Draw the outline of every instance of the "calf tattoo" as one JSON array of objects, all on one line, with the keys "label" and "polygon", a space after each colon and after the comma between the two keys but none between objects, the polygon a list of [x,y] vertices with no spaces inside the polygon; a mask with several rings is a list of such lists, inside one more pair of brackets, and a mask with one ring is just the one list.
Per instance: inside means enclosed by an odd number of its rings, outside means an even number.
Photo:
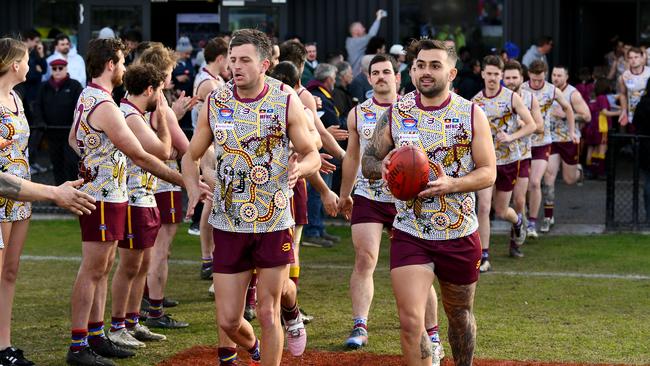
[{"label": "calf tattoo", "polygon": [[430,339],[427,333],[428,332],[424,332],[421,338],[420,343],[421,359],[426,359],[430,357],[432,357],[432,349]]}]

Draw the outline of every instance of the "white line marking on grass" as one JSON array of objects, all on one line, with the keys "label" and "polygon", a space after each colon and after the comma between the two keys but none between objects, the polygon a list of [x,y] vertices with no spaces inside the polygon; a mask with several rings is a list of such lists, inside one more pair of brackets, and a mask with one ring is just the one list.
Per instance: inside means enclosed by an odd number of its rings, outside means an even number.
[{"label": "white line marking on grass", "polygon": [[[492,271],[481,274],[490,276],[495,275],[517,276],[530,277],[549,277],[572,278],[599,279],[645,280],[650,280],[650,275],[630,274],[588,273],[568,272],[532,272],[510,271]],[[76,256],[45,256],[23,255],[20,259],[30,261],[49,261],[72,262],[80,262],[82,257]],[[300,266],[305,269],[340,270],[352,270],[352,265],[346,266],[346,265],[312,264]],[[198,265],[201,261],[195,260],[170,259],[168,263],[182,265]],[[376,271],[387,272],[388,268],[382,267],[378,267]]]}]

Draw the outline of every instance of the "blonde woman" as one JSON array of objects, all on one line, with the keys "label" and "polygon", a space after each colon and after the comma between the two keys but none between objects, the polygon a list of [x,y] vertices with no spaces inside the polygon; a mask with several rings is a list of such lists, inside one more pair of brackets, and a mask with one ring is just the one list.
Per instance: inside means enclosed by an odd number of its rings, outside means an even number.
[{"label": "blonde woman", "polygon": [[[25,81],[28,70],[28,50],[22,42],[11,38],[1,38],[0,43],[0,137],[12,143],[0,151],[0,170],[26,180],[30,180],[30,174],[27,148],[30,131],[21,99],[13,89],[17,84]],[[31,361],[25,360],[22,350],[12,347],[10,333],[12,308],[20,257],[27,234],[31,212],[31,203],[18,201],[7,198],[0,198],[0,221],[2,236],[5,247],[2,254],[4,258],[0,280],[0,364],[34,365]]]}]

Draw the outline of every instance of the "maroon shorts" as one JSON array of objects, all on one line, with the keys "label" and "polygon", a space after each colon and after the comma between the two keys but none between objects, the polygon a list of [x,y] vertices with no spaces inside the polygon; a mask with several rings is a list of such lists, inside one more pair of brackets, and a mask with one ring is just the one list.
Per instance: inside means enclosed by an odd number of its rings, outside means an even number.
[{"label": "maroon shorts", "polygon": [[509,192],[513,190],[517,180],[519,173],[520,165],[520,161],[516,161],[508,164],[502,165],[497,165],[497,175],[495,183],[496,190],[504,192]]},{"label": "maroon shorts", "polygon": [[83,215],[79,216],[79,220],[81,229],[81,237],[82,241],[108,242],[109,241],[123,240],[125,236],[125,226],[128,202],[118,203],[114,203],[99,201],[95,203],[96,209],[92,211],[90,215]]},{"label": "maroon shorts", "polygon": [[549,155],[550,157],[551,148],[551,144],[547,145],[541,146],[536,147],[534,145],[531,150],[532,158],[532,160],[543,160],[548,161]]},{"label": "maroon shorts", "polygon": [[572,142],[553,142],[551,150],[551,155],[559,154],[563,162],[569,165],[574,165],[578,164],[578,145]]},{"label": "maroon shorts", "polygon": [[382,224],[386,227],[391,228],[395,217],[397,213],[394,203],[386,202],[380,202],[372,200],[360,195],[355,194],[353,198],[354,202],[352,211],[351,224],[352,225],[363,223],[378,223]]},{"label": "maroon shorts", "polygon": [[294,194],[291,200],[292,215],[294,219],[296,225],[304,225],[308,224],[307,196],[307,184],[305,179],[299,179],[293,189]]},{"label": "maroon shorts", "polygon": [[118,242],[118,247],[128,249],[145,249],[153,247],[160,227],[160,214],[157,207],[144,207],[128,206],[127,211],[127,215],[125,229],[125,239]]},{"label": "maroon shorts", "polygon": [[174,224],[182,222],[183,218],[182,201],[182,191],[170,191],[168,192],[164,192],[156,193],[155,196],[160,215],[160,220],[161,224]]},{"label": "maroon shorts", "polygon": [[468,236],[456,239],[435,241],[421,239],[397,229],[393,229],[391,237],[390,260],[390,266],[391,270],[402,266],[434,263],[434,274],[443,281],[458,285],[465,285],[477,282],[479,275],[479,268],[481,257],[481,245],[478,230]]},{"label": "maroon shorts", "polygon": [[530,174],[531,162],[531,158],[526,158],[528,159],[520,160],[520,162],[518,178],[529,178]]},{"label": "maroon shorts", "polygon": [[293,229],[262,233],[245,233],[229,232],[213,229],[214,248],[213,255],[213,272],[230,274],[243,272],[256,268],[271,268],[294,263],[294,258],[292,245],[293,241]]}]

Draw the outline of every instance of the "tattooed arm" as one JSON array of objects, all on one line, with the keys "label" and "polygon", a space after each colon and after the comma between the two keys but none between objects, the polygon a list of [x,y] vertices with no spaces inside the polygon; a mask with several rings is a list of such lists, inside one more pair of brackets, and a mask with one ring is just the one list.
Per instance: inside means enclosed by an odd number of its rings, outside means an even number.
[{"label": "tattooed arm", "polygon": [[389,125],[391,109],[382,115],[377,123],[373,136],[368,146],[363,154],[362,163],[362,172],[365,178],[378,180],[382,179],[384,168],[388,165],[391,153],[395,146],[390,131]]},{"label": "tattooed arm", "polygon": [[95,201],[92,197],[75,189],[83,184],[83,179],[71,182],[67,182],[58,187],[56,186],[43,185],[19,178],[8,173],[0,172],[0,196],[19,201],[24,201],[28,202],[35,201],[52,201],[59,206],[68,210],[78,215],[86,214],[90,214],[90,210],[94,210],[96,206],[92,205]]}]

